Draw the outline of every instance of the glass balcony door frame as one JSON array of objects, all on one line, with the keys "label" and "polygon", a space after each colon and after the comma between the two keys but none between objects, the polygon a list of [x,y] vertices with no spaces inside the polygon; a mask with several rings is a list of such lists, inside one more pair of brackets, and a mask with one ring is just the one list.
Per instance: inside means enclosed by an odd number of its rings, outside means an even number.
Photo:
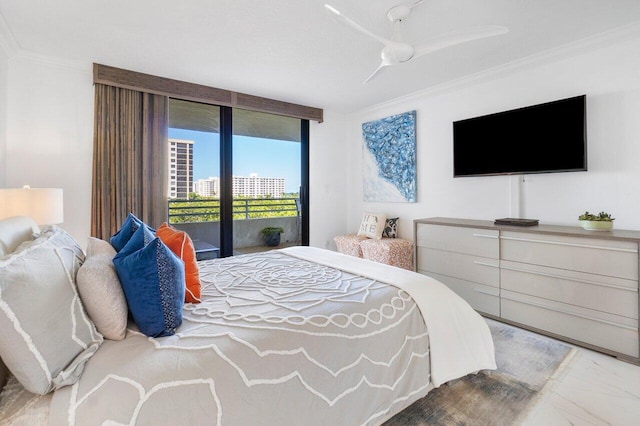
[{"label": "glass balcony door frame", "polygon": [[[220,257],[233,256],[233,152],[233,107],[220,106],[220,183],[221,187],[220,208]],[[309,120],[301,119],[301,185],[300,189],[301,225],[301,245],[309,246]]]}]

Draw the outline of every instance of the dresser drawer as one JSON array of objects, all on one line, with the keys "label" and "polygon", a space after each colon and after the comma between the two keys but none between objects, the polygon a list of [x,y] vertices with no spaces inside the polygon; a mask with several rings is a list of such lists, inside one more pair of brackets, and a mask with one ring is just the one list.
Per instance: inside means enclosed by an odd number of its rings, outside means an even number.
[{"label": "dresser drawer", "polygon": [[568,304],[614,314],[638,320],[638,288],[637,281],[547,267],[506,261],[502,261],[500,272],[501,289],[508,290]]},{"label": "dresser drawer", "polygon": [[633,280],[638,280],[638,248],[637,243],[602,239],[558,236],[552,235],[511,232],[505,231],[500,234],[502,254],[502,259],[506,260],[597,274]]},{"label": "dresser drawer", "polygon": [[467,281],[443,275],[431,273],[425,273],[429,276],[443,283],[466,301],[474,309],[482,313],[493,315],[497,317],[500,315],[500,308],[499,289],[493,287]]},{"label": "dresser drawer", "polygon": [[513,321],[562,336],[620,353],[638,359],[639,351],[638,321],[631,319],[543,299],[502,290],[501,295],[501,312],[502,318]]},{"label": "dresser drawer", "polygon": [[445,226],[425,224],[418,224],[416,232],[416,245],[422,247],[437,249],[478,256],[495,259],[499,258],[499,231],[473,228]]},{"label": "dresser drawer", "polygon": [[499,260],[451,252],[422,247],[419,247],[417,253],[417,260],[418,270],[423,270],[479,283],[495,287],[499,287],[500,272],[499,269]]}]

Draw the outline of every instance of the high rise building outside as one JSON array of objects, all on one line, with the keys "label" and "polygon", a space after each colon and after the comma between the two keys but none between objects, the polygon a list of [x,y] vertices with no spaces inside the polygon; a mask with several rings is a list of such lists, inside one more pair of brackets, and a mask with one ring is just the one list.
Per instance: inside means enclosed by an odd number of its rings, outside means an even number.
[{"label": "high rise building outside", "polygon": [[263,177],[259,177],[256,173],[252,173],[248,177],[242,176],[233,176],[233,196],[244,196],[254,198],[268,196],[275,198],[281,198],[285,190],[285,178]]},{"label": "high rise building outside", "polygon": [[174,139],[169,139],[169,199],[188,199],[193,185],[193,147],[194,141],[190,140]]},{"label": "high rise building outside", "polygon": [[193,183],[193,192],[203,197],[219,197],[220,191],[220,179],[217,177],[210,177],[206,179],[199,179]]},{"label": "high rise building outside", "polygon": [[[260,177],[254,173],[249,176],[233,176],[233,197],[244,196],[244,197],[255,198],[269,196],[275,198],[281,198],[285,190],[285,178]],[[220,193],[220,179],[217,177],[210,177],[206,179],[198,179],[193,185],[193,192],[203,197],[219,197]]]}]

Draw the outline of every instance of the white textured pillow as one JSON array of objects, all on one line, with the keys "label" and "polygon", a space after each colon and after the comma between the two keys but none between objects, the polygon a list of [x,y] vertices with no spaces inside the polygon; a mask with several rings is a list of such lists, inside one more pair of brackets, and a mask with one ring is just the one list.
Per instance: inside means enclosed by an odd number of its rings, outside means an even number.
[{"label": "white textured pillow", "polygon": [[78,271],[76,280],[79,293],[83,304],[88,314],[94,322],[99,332],[106,338],[112,340],[123,340],[126,334],[128,315],[128,306],[116,271],[112,260],[117,253],[110,243],[93,237],[89,237],[86,260]]},{"label": "white textured pillow", "polygon": [[373,213],[365,212],[357,235],[375,239],[381,239],[383,231],[385,227],[386,221],[386,215]]},{"label": "white textured pillow", "polygon": [[109,242],[93,237],[88,237],[87,254],[87,258],[97,255],[109,255],[113,257],[118,253]]},{"label": "white textured pillow", "polygon": [[75,383],[84,369],[84,365],[96,351],[103,340],[83,308],[75,286],[76,273],[84,259],[84,253],[70,235],[59,227],[46,227],[37,239],[24,243],[13,253],[0,260],[0,355],[11,372],[26,389],[33,393],[44,394],[61,387]]}]

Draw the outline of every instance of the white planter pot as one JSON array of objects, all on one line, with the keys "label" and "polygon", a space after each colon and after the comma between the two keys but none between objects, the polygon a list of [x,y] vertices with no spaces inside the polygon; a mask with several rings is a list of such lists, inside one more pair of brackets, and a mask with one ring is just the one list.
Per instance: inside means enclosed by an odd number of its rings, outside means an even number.
[{"label": "white planter pot", "polygon": [[613,227],[613,221],[597,221],[579,220],[580,225],[586,230],[601,231],[610,231]]}]

